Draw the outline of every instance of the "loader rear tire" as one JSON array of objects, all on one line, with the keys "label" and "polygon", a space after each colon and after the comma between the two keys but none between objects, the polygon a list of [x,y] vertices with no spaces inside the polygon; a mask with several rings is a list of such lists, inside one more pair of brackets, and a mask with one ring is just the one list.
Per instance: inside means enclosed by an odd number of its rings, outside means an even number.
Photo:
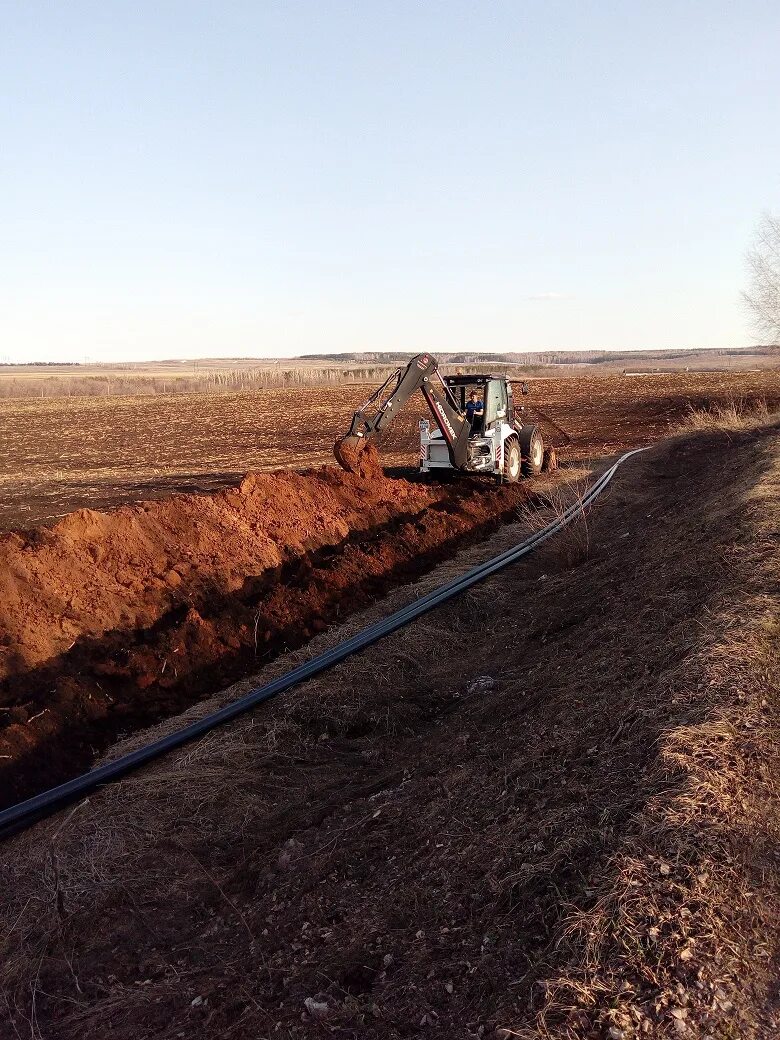
[{"label": "loader rear tire", "polygon": [[520,477],[522,469],[521,451],[517,438],[513,437],[505,443],[504,451],[503,480],[509,483],[514,483],[518,481]]},{"label": "loader rear tire", "polygon": [[542,470],[544,455],[544,445],[542,436],[537,427],[532,425],[522,426],[520,433],[520,441],[522,460],[522,473],[527,476],[537,476]]}]

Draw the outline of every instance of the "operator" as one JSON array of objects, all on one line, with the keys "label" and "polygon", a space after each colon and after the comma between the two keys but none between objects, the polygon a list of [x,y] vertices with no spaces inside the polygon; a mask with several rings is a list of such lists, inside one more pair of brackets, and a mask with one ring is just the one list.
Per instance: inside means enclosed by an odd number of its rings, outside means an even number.
[{"label": "operator", "polygon": [[483,402],[478,396],[476,391],[471,391],[469,395],[469,399],[466,404],[466,416],[471,426],[473,426],[476,418],[482,416],[484,408]]}]

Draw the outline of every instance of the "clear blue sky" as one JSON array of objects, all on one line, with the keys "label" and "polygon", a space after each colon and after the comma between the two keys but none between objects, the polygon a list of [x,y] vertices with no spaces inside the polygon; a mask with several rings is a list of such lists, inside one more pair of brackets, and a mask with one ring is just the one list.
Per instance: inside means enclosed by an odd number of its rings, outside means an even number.
[{"label": "clear blue sky", "polygon": [[539,2],[232,0],[0,0],[0,359],[128,359],[231,355],[276,355],[352,349],[520,349],[741,345],[752,340],[739,294],[745,282],[744,252],[762,210],[780,208],[780,6],[776,0],[645,2]]}]

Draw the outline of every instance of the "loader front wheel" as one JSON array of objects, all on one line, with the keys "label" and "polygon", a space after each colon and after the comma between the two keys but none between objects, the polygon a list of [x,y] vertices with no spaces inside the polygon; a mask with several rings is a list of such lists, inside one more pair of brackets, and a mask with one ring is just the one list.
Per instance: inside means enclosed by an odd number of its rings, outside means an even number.
[{"label": "loader front wheel", "polygon": [[515,437],[506,442],[504,453],[503,478],[507,483],[514,483],[518,481],[520,477],[522,467],[520,445]]}]

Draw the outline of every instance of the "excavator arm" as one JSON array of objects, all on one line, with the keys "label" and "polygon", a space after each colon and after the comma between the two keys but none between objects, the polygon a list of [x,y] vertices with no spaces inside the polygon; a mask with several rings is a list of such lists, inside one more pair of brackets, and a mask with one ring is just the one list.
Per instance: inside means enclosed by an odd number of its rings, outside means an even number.
[{"label": "excavator arm", "polygon": [[460,469],[466,464],[470,426],[441,377],[435,359],[428,354],[414,356],[405,369],[395,371],[354,414],[349,432],[334,444],[334,457],[347,472],[356,472],[361,452],[373,436],[389,425],[415,391],[421,391],[445,440],[452,465]]}]

